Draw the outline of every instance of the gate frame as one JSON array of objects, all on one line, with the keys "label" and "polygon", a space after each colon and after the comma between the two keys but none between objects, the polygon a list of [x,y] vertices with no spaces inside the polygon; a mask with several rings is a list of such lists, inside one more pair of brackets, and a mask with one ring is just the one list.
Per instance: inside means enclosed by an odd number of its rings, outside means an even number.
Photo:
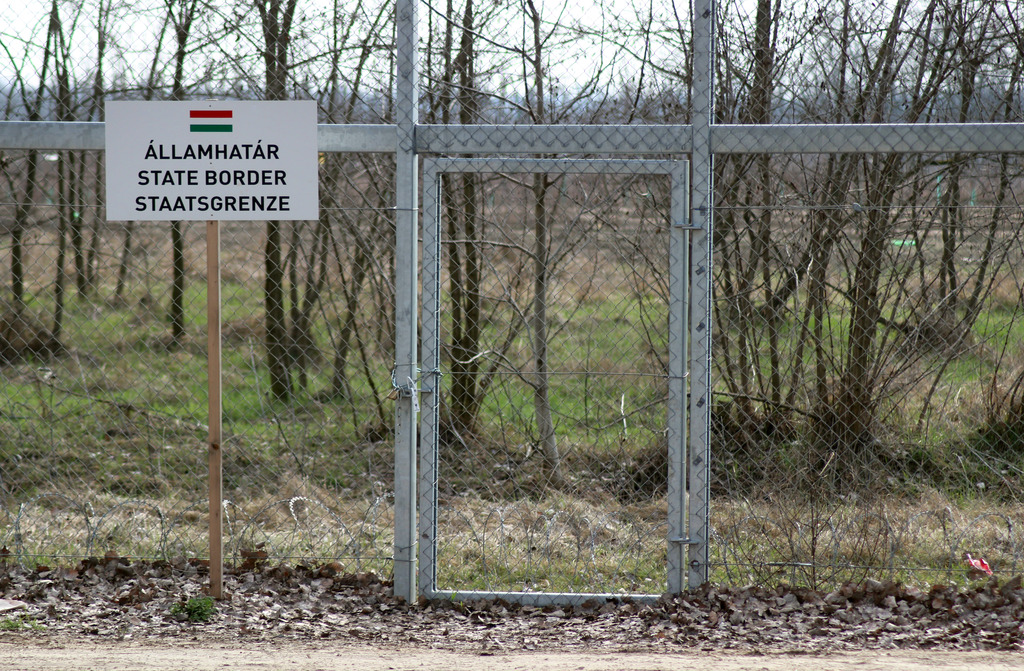
[{"label": "gate frame", "polygon": [[422,232],[420,341],[422,370],[415,393],[419,395],[420,414],[418,574],[419,593],[422,597],[460,600],[497,598],[526,605],[575,604],[596,598],[602,600],[628,598],[638,601],[655,601],[661,594],[634,594],[457,590],[437,589],[437,554],[438,468],[441,370],[440,366],[441,262],[441,175],[475,173],[534,173],[636,175],[664,175],[670,180],[669,281],[669,358],[667,412],[666,422],[668,442],[667,588],[670,593],[682,592],[688,570],[686,547],[695,544],[687,533],[687,451],[688,321],[690,310],[689,273],[690,240],[689,207],[689,162],[682,160],[660,159],[543,159],[507,156],[490,158],[422,158]]}]

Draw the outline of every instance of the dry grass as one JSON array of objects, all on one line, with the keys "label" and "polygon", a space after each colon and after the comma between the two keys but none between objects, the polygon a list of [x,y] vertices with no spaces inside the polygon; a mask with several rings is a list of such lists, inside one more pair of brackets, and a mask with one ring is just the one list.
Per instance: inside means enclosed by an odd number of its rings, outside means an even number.
[{"label": "dry grass", "polygon": [[[17,559],[43,562],[88,556],[101,556],[108,551],[134,558],[208,557],[208,501],[130,499],[99,493],[73,499],[57,494],[43,494],[19,506],[4,528],[6,535],[0,541]],[[324,490],[309,495],[265,496],[239,502],[224,500],[224,542],[229,563],[240,561],[241,551],[261,547],[273,558],[286,561],[338,559],[359,567],[382,572],[385,561],[391,555],[393,542],[393,508],[388,496],[339,501]]]},{"label": "dry grass", "polygon": [[860,504],[856,500],[809,503],[750,501],[716,501],[713,505],[713,526],[721,540],[720,569],[732,584],[747,581],[762,584],[796,583],[826,588],[840,582],[883,578],[922,586],[942,582],[963,585],[969,581],[967,568],[960,558],[964,551],[985,558],[999,575],[1009,576],[1021,571],[1022,540],[1016,528],[1024,516],[1024,504],[995,505],[985,501],[956,502],[934,490],[915,500],[888,499],[874,504]]},{"label": "dry grass", "polygon": [[[888,499],[867,504],[856,499],[820,501],[785,499],[734,500],[717,497],[712,501],[712,581],[729,584],[792,584],[827,589],[841,583],[869,578],[921,585],[970,582],[961,553],[984,557],[999,576],[1020,572],[1022,541],[1017,530],[1024,517],[1024,505],[954,500],[933,490],[913,500]],[[438,587],[444,589],[643,592],[659,593],[665,589],[666,499],[662,497],[635,503],[550,492],[546,495],[501,503],[470,493],[442,498],[438,515]],[[97,492],[72,499],[56,493],[43,494],[9,512],[0,543],[26,561],[48,561],[114,552],[135,558],[206,557],[206,502],[119,497]],[[230,562],[241,561],[241,550],[264,549],[271,560],[298,561],[337,559],[360,570],[387,571],[392,552],[394,512],[390,495],[383,489],[368,497],[339,498],[334,492],[294,475],[284,478],[279,490],[239,501],[225,500],[225,544]]]}]

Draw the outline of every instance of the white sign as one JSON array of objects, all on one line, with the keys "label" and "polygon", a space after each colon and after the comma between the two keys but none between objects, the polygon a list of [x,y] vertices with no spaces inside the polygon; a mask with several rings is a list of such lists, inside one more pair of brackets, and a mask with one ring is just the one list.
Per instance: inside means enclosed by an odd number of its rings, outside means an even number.
[{"label": "white sign", "polygon": [[106,103],[106,157],[107,219],[116,221],[231,220],[315,220],[319,217],[316,106],[315,101],[214,101],[180,102],[110,101]]}]

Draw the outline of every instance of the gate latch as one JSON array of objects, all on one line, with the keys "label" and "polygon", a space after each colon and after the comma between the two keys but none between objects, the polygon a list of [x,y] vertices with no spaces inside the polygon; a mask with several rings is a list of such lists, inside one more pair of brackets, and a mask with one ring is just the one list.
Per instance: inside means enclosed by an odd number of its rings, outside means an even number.
[{"label": "gate latch", "polygon": [[412,412],[417,415],[420,411],[419,396],[420,389],[416,388],[414,380],[409,376],[407,385],[397,387],[398,398],[412,398]]},{"label": "gate latch", "polygon": [[400,398],[412,398],[412,409],[413,413],[420,413],[419,392],[425,391],[417,388],[415,382],[412,377],[407,377],[408,385],[398,385],[396,378],[396,369],[392,368],[391,379],[392,389],[388,397],[391,400],[396,400]]}]

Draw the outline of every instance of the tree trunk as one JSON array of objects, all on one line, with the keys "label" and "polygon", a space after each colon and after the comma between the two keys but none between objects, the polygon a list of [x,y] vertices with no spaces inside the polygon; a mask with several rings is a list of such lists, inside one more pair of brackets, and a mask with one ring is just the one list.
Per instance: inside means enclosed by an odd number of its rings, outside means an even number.
[{"label": "tree trunk", "polygon": [[[532,378],[534,408],[540,447],[544,458],[546,475],[550,484],[559,489],[564,483],[549,394],[549,381],[547,297],[548,291],[550,223],[545,198],[550,183],[546,174],[534,174],[532,192],[534,204],[534,293],[530,321],[533,361],[535,368]],[[532,0],[526,0],[533,31],[533,83],[535,99],[533,109],[534,121],[542,124],[546,114],[545,107],[544,74],[542,56],[541,17]]]},{"label": "tree trunk", "polygon": [[[172,280],[168,318],[171,330],[171,345],[175,347],[180,346],[186,335],[184,300],[186,285],[184,245],[184,235],[181,221],[171,221],[170,226],[172,249]],[[171,100],[183,100],[185,96],[184,85],[184,63],[193,20],[197,11],[197,0],[178,0],[178,14],[174,15],[173,6],[168,2],[168,10],[171,15],[175,36],[174,70],[171,96]]]},{"label": "tree trunk", "polygon": [[172,280],[170,302],[168,313],[171,329],[171,344],[178,347],[183,341],[185,336],[184,296],[185,286],[184,239],[181,221],[172,221],[170,225],[171,231],[172,253]]},{"label": "tree trunk", "polygon": [[548,355],[547,327],[548,261],[550,224],[546,207],[545,196],[549,184],[547,175],[535,175],[533,179],[534,214],[534,294],[531,315],[531,329],[534,370],[533,379],[533,395],[535,416],[541,450],[544,457],[546,474],[551,485],[561,487],[564,483],[549,394],[549,383],[550,373]]},{"label": "tree trunk", "polygon": [[[288,363],[288,333],[284,298],[285,288],[285,275],[281,225],[281,221],[268,221],[266,225],[264,298],[265,302],[265,342],[271,395],[275,400],[286,401],[291,398],[291,378]],[[288,0],[282,8],[282,0],[254,0],[260,16],[264,42],[264,60],[266,68],[266,99],[271,100],[285,100],[287,91],[288,56],[291,24],[297,0]]]},{"label": "tree trunk", "polygon": [[[452,379],[450,411],[453,428],[457,431],[473,432],[481,401],[479,389],[480,360],[477,356],[480,349],[481,291],[480,252],[478,242],[479,176],[473,173],[465,173],[460,176],[460,198],[456,200],[454,187],[448,183],[449,221],[449,238],[454,241],[461,236],[465,241],[462,245],[453,242],[449,256],[449,276],[452,305]],[[463,17],[459,52],[452,66],[459,76],[458,100],[460,124],[467,125],[477,122],[477,104],[475,92],[474,12],[472,0],[468,0]]]},{"label": "tree trunk", "polygon": [[290,373],[287,363],[287,329],[285,319],[284,290],[284,271],[282,254],[281,223],[277,221],[268,221],[266,226],[265,263],[265,343],[268,360],[268,371],[270,378],[270,391],[273,398],[282,401],[288,400],[291,395],[291,384]]}]

